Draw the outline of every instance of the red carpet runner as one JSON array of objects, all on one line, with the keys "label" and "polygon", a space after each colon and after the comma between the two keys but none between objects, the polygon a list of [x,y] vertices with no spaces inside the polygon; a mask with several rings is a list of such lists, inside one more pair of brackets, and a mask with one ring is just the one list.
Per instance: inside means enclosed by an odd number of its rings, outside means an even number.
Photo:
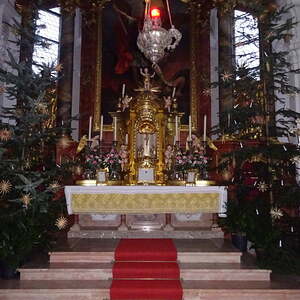
[{"label": "red carpet runner", "polygon": [[183,295],[180,279],[180,273],[177,261],[177,251],[171,239],[122,239],[115,250],[115,262],[113,268],[113,279],[110,291],[110,300],[181,300]]}]

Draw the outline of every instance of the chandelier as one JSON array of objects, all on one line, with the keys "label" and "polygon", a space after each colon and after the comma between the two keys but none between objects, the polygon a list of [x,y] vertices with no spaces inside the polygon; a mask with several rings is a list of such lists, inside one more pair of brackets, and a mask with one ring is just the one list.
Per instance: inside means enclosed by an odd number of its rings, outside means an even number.
[{"label": "chandelier", "polygon": [[180,41],[182,36],[180,32],[176,29],[172,23],[171,15],[168,0],[166,0],[167,7],[169,19],[171,27],[169,30],[167,30],[161,26],[160,12],[158,8],[153,8],[150,12],[151,4],[151,0],[146,0],[145,10],[144,23],[142,31],[138,34],[137,43],[138,47],[143,54],[154,64],[156,64],[163,58],[167,51],[174,50]]}]

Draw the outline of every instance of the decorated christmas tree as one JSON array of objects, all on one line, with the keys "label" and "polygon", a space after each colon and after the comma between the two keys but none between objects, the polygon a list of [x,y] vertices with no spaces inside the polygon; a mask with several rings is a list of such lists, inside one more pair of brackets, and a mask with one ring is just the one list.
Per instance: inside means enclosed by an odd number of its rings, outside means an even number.
[{"label": "decorated christmas tree", "polygon": [[220,66],[219,75],[219,82],[212,87],[220,89],[220,101],[226,101],[231,104],[224,110],[220,112],[220,124],[214,131],[222,142],[231,144],[231,152],[224,155],[222,162],[219,166],[225,176],[231,192],[228,207],[228,218],[219,222],[227,228],[243,231],[251,242],[259,257],[263,254],[263,262],[265,266],[275,269],[285,268],[293,271],[297,270],[297,253],[299,246],[299,187],[296,182],[297,166],[299,162],[299,133],[300,115],[296,112],[289,108],[288,100],[299,92],[299,88],[291,85],[290,80],[291,75],[300,72],[288,61],[287,50],[292,37],[291,30],[295,24],[293,19],[289,17],[288,12],[290,8],[278,6],[267,1],[226,1],[225,5],[219,0],[220,13],[233,14],[235,27],[233,56],[229,60],[233,62],[227,66]]},{"label": "decorated christmas tree", "polygon": [[62,141],[60,137],[63,129],[56,127],[55,116],[57,71],[61,68],[52,64],[36,63],[32,58],[33,45],[44,43],[37,37],[36,13],[33,17],[25,26],[16,25],[10,28],[16,34],[18,41],[15,46],[20,50],[20,56],[18,57],[8,50],[8,61],[0,70],[1,91],[5,96],[9,105],[1,108],[0,137],[0,260],[14,268],[22,264],[35,249],[49,249],[54,232],[65,227],[68,223],[64,216],[65,206],[60,196],[61,195],[63,178],[67,173],[66,169],[61,166],[56,165],[55,153],[57,143]]}]

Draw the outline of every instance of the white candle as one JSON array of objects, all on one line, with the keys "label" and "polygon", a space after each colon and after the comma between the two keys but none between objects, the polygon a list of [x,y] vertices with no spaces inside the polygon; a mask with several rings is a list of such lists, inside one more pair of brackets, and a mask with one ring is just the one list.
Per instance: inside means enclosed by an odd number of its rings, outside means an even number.
[{"label": "white candle", "polygon": [[206,137],[207,123],[207,117],[208,116],[204,115],[204,123],[203,128],[204,126],[203,133],[203,141],[206,142]]},{"label": "white candle", "polygon": [[92,116],[90,116],[89,119],[89,128],[88,135],[88,139],[91,140],[91,136],[92,126]]},{"label": "white candle", "polygon": [[176,91],[176,87],[173,87],[172,98],[176,97],[175,96]]},{"label": "white candle", "polygon": [[117,141],[117,117],[113,117],[114,128],[113,133],[113,138],[114,136],[113,140],[116,141]]},{"label": "white candle", "polygon": [[231,116],[229,112],[228,114],[228,128],[230,128],[231,118]]},{"label": "white candle", "polygon": [[291,228],[291,231],[293,234],[294,230],[293,225]]},{"label": "white candle", "polygon": [[178,117],[176,114],[175,119],[175,136],[176,140],[175,138],[176,142],[178,139]]},{"label": "white candle", "polygon": [[192,137],[191,139],[192,129],[192,119],[190,114],[189,119],[189,133],[188,140],[191,141]]},{"label": "white candle", "polygon": [[99,138],[101,142],[103,138],[103,115],[101,115],[100,120],[100,137]]},{"label": "white candle", "polygon": [[126,134],[125,137],[125,144],[128,145],[128,134]]},{"label": "white candle", "polygon": [[279,245],[280,249],[282,246],[282,242],[283,241],[279,240]]},{"label": "white candle", "polygon": [[122,97],[126,96],[125,95],[125,84],[123,84],[122,87]]}]

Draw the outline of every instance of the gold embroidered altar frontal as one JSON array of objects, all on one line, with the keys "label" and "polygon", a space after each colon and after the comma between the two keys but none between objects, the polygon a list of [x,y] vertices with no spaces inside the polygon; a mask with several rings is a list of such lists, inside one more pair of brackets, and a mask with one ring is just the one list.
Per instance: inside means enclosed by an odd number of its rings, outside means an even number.
[{"label": "gold embroidered altar frontal", "polygon": [[72,205],[73,213],[97,213],[134,214],[139,213],[143,214],[160,213],[189,213],[206,212],[208,213],[219,212],[219,193],[204,193],[200,194],[196,193],[185,193],[179,194],[175,193],[153,194],[110,194],[83,194],[72,194]]}]

